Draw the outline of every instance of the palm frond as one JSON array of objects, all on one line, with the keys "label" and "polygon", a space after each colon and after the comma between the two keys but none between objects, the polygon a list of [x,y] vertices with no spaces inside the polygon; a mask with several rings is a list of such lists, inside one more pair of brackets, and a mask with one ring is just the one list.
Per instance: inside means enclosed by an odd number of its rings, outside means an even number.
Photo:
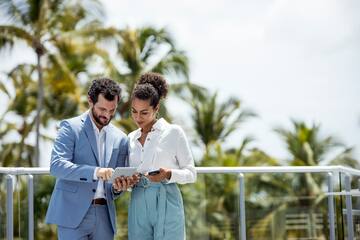
[{"label": "palm frond", "polygon": [[98,23],[89,23],[84,27],[80,29],[75,29],[71,31],[69,31],[61,35],[62,38],[67,38],[71,39],[75,38],[79,38],[83,40],[85,38],[90,42],[97,42],[101,41],[114,40],[119,43],[119,30],[113,27],[108,27],[106,28],[101,25]]},{"label": "palm frond", "polygon": [[12,48],[16,40],[21,40],[25,42],[31,47],[33,47],[34,39],[32,35],[30,33],[23,29],[16,26],[8,25],[0,25],[0,49],[6,48],[7,47]]},{"label": "palm frond", "polygon": [[206,100],[208,96],[208,92],[207,89],[199,85],[189,82],[182,82],[178,83],[174,83],[170,85],[170,91],[174,92],[179,98],[192,105],[193,105],[193,102],[201,102]]},{"label": "palm frond", "polygon": [[[69,86],[68,90],[69,89],[74,90],[76,89],[76,78],[73,73],[74,72],[71,72],[67,65],[65,60],[63,59],[61,55],[57,54],[50,54],[49,57],[57,69],[61,71],[61,79],[57,79],[59,84],[63,85],[59,88],[62,88],[64,91],[63,87],[64,83],[68,84]],[[49,79],[47,80],[51,80],[52,83],[54,83],[54,79]]]},{"label": "palm frond", "polygon": [[10,93],[4,83],[0,81],[0,91],[4,93],[10,98],[11,97]]},{"label": "palm frond", "polygon": [[4,15],[4,16],[8,18],[9,21],[13,23],[17,23],[26,22],[26,21],[25,17],[27,12],[28,6],[26,2],[24,1],[3,0],[2,0],[0,3],[0,10]]},{"label": "palm frond", "polygon": [[[304,163],[299,165],[317,165],[321,163],[324,159],[324,155],[332,149],[334,148],[343,146],[341,143],[331,136],[320,138],[320,126],[314,124],[309,127],[305,123],[300,121],[292,120],[293,129],[289,130],[279,127],[275,128],[274,130],[285,142],[288,150],[294,158],[294,164],[296,159]],[[300,163],[298,161],[297,165]]]},{"label": "palm frond", "polygon": [[347,148],[345,149],[333,159],[329,162],[329,165],[339,165],[351,167],[357,169],[359,169],[360,167],[359,161],[353,157],[353,148]]},{"label": "palm frond", "polygon": [[217,94],[216,92],[205,100],[199,102],[196,98],[191,102],[194,112],[193,110],[192,118],[194,122],[194,126],[196,131],[202,140],[205,145],[207,145],[212,141],[223,141],[231,134],[239,128],[240,124],[247,120],[249,118],[256,115],[252,111],[246,110],[242,110],[240,102],[236,97],[232,97],[225,101],[219,104]]},{"label": "palm frond", "polygon": [[149,69],[149,71],[161,73],[165,75],[173,74],[182,77],[187,82],[189,82],[189,68],[188,64],[189,61],[187,57],[184,52],[171,52],[154,65],[154,67]]},{"label": "palm frond", "polygon": [[159,51],[159,47],[165,44],[169,45],[170,49],[174,49],[175,47],[174,41],[167,30],[163,28],[161,29],[157,29],[150,27],[144,27],[139,29],[138,29],[137,33],[139,37],[139,42],[140,56],[142,61],[147,62],[150,57],[155,54]]}]

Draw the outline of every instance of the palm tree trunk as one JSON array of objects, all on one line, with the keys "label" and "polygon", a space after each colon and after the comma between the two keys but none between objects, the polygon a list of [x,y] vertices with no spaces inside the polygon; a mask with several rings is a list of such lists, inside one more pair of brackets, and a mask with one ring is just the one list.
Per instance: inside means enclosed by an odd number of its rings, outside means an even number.
[{"label": "palm tree trunk", "polygon": [[36,119],[35,123],[36,127],[36,141],[34,159],[33,166],[37,167],[38,165],[39,167],[40,157],[40,132],[41,112],[43,103],[44,91],[43,77],[42,73],[41,62],[41,53],[37,53],[37,61],[38,81],[38,94],[37,98]]},{"label": "palm tree trunk", "polygon": [[[17,157],[16,163],[16,167],[21,167],[22,160],[22,156],[21,156],[23,152],[25,140],[25,135],[24,131],[22,131],[21,136],[20,146],[19,151],[19,155]],[[26,129],[26,121],[24,118],[22,129]],[[31,164],[30,165],[31,167]]]}]

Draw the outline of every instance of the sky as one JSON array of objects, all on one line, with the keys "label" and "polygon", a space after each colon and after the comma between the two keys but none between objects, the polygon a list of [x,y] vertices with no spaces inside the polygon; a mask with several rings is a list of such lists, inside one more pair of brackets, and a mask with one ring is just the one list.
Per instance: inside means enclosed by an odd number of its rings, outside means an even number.
[{"label": "sky", "polygon": [[194,1],[190,0],[177,1],[157,0],[152,1],[129,0],[117,1],[103,0],[107,14],[107,24],[119,27],[138,27],[145,26],[166,27],[171,33],[179,48],[186,51],[190,59],[191,81],[202,85],[213,91],[218,91],[220,96],[224,100],[230,96],[235,96],[241,99],[245,106],[256,112],[260,116],[244,124],[226,143],[230,146],[238,146],[243,137],[250,134],[257,139],[252,146],[261,148],[274,157],[287,158],[286,146],[273,129],[278,126],[291,128],[291,119],[302,120],[309,124],[320,124],[324,136],[332,135],[347,145],[355,147],[355,156],[360,160],[360,106],[359,102],[360,84],[360,1],[354,0],[221,0]]},{"label": "sky", "polygon": [[[155,0],[151,1],[141,0],[124,0],[120,1],[102,0],[107,14],[107,25],[121,27],[140,27],[144,26],[165,27],[169,30],[176,42],[178,47],[186,52],[190,60],[190,78],[192,82],[202,85],[213,91],[218,91],[220,98],[224,100],[231,96],[239,97],[246,107],[256,112],[258,117],[247,122],[227,140],[226,145],[237,147],[244,136],[251,135],[257,139],[251,145],[264,150],[273,157],[283,159],[288,157],[285,144],[273,130],[276,127],[291,128],[291,119],[302,120],[309,124],[321,124],[322,134],[334,136],[348,146],[355,147],[355,157],[360,160],[360,106],[359,102],[360,80],[360,1],[356,0],[210,0],[187,0],[177,1]],[[19,55],[26,61],[35,61],[32,52],[21,49],[14,54],[1,60],[0,71],[8,69]],[[0,95],[0,102],[6,98]]]}]

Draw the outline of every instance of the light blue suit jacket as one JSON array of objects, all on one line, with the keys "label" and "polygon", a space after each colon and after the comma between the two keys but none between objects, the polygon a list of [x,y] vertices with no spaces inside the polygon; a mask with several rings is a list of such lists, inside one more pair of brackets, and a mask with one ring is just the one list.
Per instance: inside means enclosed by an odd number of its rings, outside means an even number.
[{"label": "light blue suit jacket", "polygon": [[[94,197],[98,182],[97,180],[93,180],[93,175],[96,167],[99,166],[96,140],[90,116],[87,112],[79,116],[71,119],[65,120],[60,123],[60,129],[57,137],[55,141],[51,157],[50,174],[56,177],[56,182],[49,205],[46,217],[46,222],[52,224],[56,224],[63,227],[76,228],[81,222],[89,208]],[[128,140],[126,135],[112,124],[109,124],[106,133],[106,143],[105,157],[107,166],[112,168],[128,165]],[[112,191],[111,184],[105,183],[105,191],[110,218],[114,232],[116,234],[116,225],[115,208],[113,200],[119,196]]]}]

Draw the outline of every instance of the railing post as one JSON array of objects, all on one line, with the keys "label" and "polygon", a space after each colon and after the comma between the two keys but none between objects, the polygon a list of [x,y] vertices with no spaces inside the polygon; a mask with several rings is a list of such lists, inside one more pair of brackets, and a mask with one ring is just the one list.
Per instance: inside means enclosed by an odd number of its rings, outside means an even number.
[{"label": "railing post", "polygon": [[[360,207],[360,196],[357,196],[356,199],[356,204],[355,209],[359,209]],[[358,189],[360,192],[360,177],[358,180]]]},{"label": "railing post", "polygon": [[6,235],[7,240],[13,240],[13,197],[13,177],[12,175],[8,175],[6,176],[7,188],[7,193],[6,212],[6,224],[7,228]]},{"label": "railing post", "polygon": [[348,239],[350,240],[354,239],[353,219],[352,212],[352,205],[351,186],[351,177],[348,173],[346,174],[345,175],[345,190],[347,194],[345,195],[346,203],[347,221],[347,225]]},{"label": "railing post", "polygon": [[241,238],[239,239],[243,240],[246,240],[246,230],[245,205],[245,189],[244,176],[241,172],[239,175],[239,202],[240,220],[240,232],[239,234]]},{"label": "railing post", "polygon": [[33,240],[34,238],[34,196],[33,181],[33,177],[30,173],[28,176],[28,183],[27,181],[28,189],[28,238],[29,240]]},{"label": "railing post", "polygon": [[[334,200],[334,196],[331,194],[329,194],[328,197],[328,209],[329,215],[328,213],[329,221],[330,239],[331,240],[335,240],[335,217]],[[328,191],[329,193],[333,193],[334,192],[334,188],[333,173],[329,172],[327,178],[328,187]]]}]

